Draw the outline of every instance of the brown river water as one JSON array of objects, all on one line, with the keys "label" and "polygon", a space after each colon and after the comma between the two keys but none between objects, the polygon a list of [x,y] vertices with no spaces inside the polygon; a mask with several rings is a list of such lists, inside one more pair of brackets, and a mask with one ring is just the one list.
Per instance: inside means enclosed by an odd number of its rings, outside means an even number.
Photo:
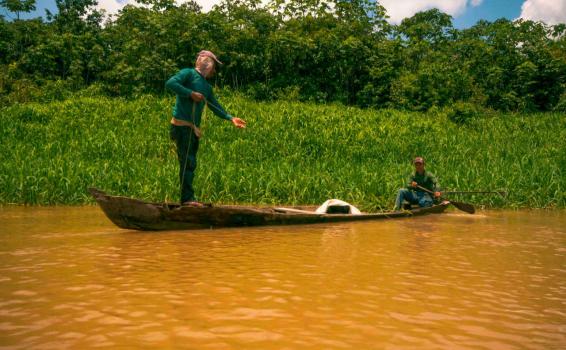
[{"label": "brown river water", "polygon": [[410,219],[349,223],[172,232],[139,232],[117,229],[97,207],[48,207],[44,208],[0,207],[0,349],[79,349],[100,348],[123,349],[413,349],[566,349],[566,211],[481,212],[473,216],[456,212]]}]

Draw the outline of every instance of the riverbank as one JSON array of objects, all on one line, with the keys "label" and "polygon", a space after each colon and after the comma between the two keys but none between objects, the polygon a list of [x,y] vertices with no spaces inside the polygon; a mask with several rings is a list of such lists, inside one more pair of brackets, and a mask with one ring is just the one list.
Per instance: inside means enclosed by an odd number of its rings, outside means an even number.
[{"label": "riverbank", "polygon": [[[365,210],[391,208],[396,192],[412,169],[411,160],[415,155],[423,155],[428,161],[427,168],[437,175],[443,188],[463,190],[507,190],[509,197],[464,197],[469,201],[491,207],[565,208],[566,179],[560,165],[566,164],[566,117],[557,113],[520,115],[506,114],[485,114],[457,123],[450,119],[446,110],[418,113],[389,110],[366,110],[338,105],[321,105],[286,101],[256,102],[237,95],[220,96],[227,111],[248,121],[248,129],[241,130],[207,112],[205,117],[195,186],[200,200],[218,203],[248,203],[265,204],[284,203],[319,204],[330,198],[339,198],[357,205]],[[134,100],[114,99],[103,97],[82,97],[43,104],[33,103],[10,106],[0,111],[0,144],[3,151],[0,156],[0,203],[39,204],[76,204],[93,203],[86,189],[93,186],[111,193],[159,201],[177,201],[177,162],[174,147],[168,137],[169,121],[174,98],[144,96]]]}]

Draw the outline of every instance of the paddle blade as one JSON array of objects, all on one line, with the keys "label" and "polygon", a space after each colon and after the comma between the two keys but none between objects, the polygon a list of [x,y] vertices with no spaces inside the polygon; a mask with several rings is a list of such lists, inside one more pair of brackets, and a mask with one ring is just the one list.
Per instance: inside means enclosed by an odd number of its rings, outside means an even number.
[{"label": "paddle blade", "polygon": [[473,205],[466,203],[460,202],[450,201],[450,203],[460,210],[470,214],[474,214],[475,212],[475,208]]}]

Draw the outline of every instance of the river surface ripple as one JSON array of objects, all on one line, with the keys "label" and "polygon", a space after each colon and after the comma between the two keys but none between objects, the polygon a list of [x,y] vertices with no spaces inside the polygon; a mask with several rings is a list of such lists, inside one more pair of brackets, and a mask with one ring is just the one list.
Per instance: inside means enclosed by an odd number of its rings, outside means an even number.
[{"label": "river surface ripple", "polygon": [[566,349],[566,211],[481,212],[473,216],[456,212],[411,219],[353,223],[149,233],[124,230],[114,227],[97,207],[57,207],[38,208],[0,207],[0,349],[170,348],[197,349]]}]

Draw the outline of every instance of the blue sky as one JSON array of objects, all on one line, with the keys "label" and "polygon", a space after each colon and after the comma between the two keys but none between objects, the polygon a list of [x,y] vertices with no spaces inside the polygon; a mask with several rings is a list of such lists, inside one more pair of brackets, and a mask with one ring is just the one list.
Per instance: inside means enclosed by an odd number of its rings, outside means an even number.
[{"label": "blue sky", "polygon": [[521,13],[521,7],[524,1],[525,0],[484,0],[480,5],[475,7],[471,6],[467,7],[463,14],[454,18],[454,26],[458,28],[469,28],[482,19],[492,22],[503,17],[512,20],[518,18]]},{"label": "blue sky", "polygon": [[[566,23],[566,0],[382,0],[379,2],[387,8],[391,23],[399,23],[401,19],[417,12],[435,7],[453,16],[455,28],[469,28],[481,19],[493,21],[499,18],[516,19],[520,17],[528,19],[541,20],[551,24],[560,23]],[[21,18],[44,16],[46,8],[56,12],[55,0],[37,0],[36,6],[37,10],[30,14],[24,14]],[[99,0],[99,8],[103,8],[110,12],[115,12],[128,2],[133,3],[133,0]],[[220,0],[197,0],[206,11]],[[15,15],[7,13],[3,8],[0,13],[9,19]]]}]

